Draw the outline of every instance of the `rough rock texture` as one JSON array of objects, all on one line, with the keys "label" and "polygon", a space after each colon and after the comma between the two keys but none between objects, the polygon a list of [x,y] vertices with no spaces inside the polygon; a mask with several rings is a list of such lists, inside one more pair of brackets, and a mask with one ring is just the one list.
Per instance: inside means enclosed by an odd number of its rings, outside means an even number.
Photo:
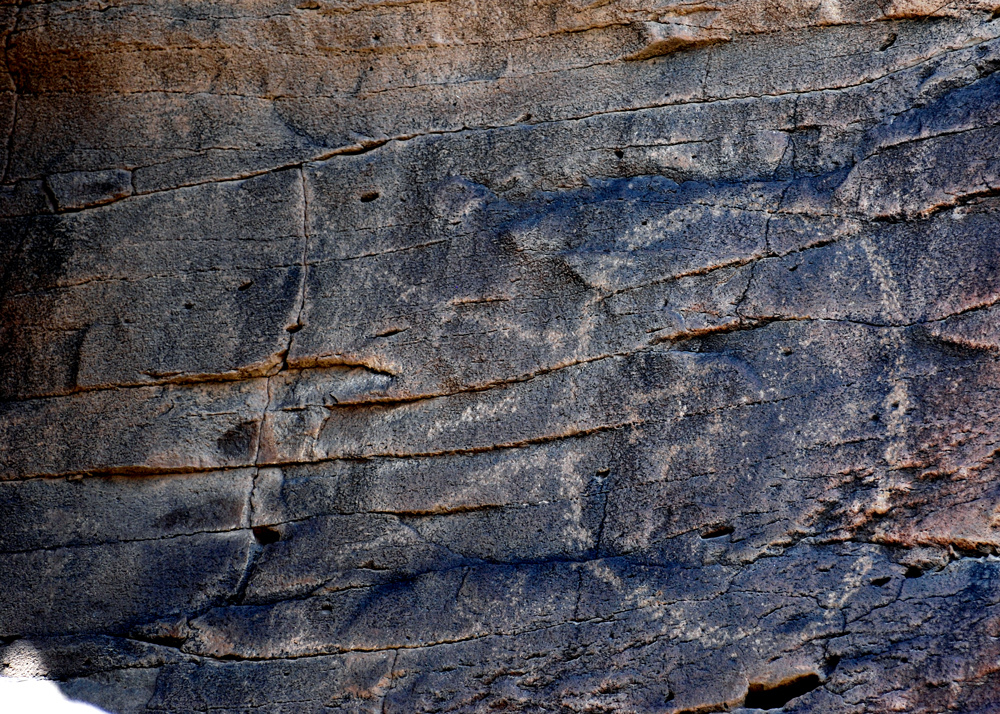
[{"label": "rough rock texture", "polygon": [[0,127],[0,665],[7,676],[44,676],[110,712],[246,713],[504,711],[696,713],[779,708],[796,712],[1000,712],[1000,17],[1000,2],[922,0],[437,0],[147,0],[0,1]]}]

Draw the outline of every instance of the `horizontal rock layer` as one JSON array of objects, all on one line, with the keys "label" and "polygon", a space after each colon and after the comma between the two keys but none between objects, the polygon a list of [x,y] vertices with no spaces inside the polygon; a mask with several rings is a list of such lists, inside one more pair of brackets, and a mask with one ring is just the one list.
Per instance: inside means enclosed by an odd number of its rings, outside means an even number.
[{"label": "horizontal rock layer", "polygon": [[990,2],[664,2],[386,2],[89,3],[77,1],[0,3],[0,125],[0,527],[0,675],[54,678],[66,695],[117,712],[705,712],[778,709],[801,712],[993,712],[1000,697],[1000,428],[1000,6]]}]

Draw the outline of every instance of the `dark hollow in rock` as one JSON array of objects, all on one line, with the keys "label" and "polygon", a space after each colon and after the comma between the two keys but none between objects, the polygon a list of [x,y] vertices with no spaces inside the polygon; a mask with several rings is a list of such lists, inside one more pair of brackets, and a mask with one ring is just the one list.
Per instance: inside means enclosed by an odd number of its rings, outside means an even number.
[{"label": "dark hollow in rock", "polygon": [[252,530],[253,535],[257,542],[262,545],[270,545],[278,542],[281,538],[281,534],[279,530],[275,528],[267,526],[254,526]]},{"label": "dark hollow in rock", "polygon": [[767,710],[780,709],[793,700],[817,688],[822,683],[818,674],[810,673],[773,685],[767,685],[750,682],[745,702],[744,707]]},{"label": "dark hollow in rock", "polygon": [[701,539],[712,539],[730,535],[734,533],[734,528],[727,525],[713,527],[701,533]]},{"label": "dark hollow in rock", "polygon": [[256,438],[258,425],[251,421],[245,421],[229,429],[217,439],[217,447],[226,457],[235,458],[245,457],[249,453]]}]

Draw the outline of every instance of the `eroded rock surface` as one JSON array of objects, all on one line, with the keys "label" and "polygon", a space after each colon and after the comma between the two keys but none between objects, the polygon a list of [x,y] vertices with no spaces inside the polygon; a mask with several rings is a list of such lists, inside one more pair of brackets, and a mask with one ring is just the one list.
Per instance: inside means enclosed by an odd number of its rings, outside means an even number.
[{"label": "eroded rock surface", "polygon": [[54,678],[66,694],[118,714],[503,711],[704,713],[724,711],[865,712],[1000,712],[1000,5],[994,2],[724,0],[711,5],[647,0],[190,2],[7,1],[0,4],[0,126],[0,674]]}]

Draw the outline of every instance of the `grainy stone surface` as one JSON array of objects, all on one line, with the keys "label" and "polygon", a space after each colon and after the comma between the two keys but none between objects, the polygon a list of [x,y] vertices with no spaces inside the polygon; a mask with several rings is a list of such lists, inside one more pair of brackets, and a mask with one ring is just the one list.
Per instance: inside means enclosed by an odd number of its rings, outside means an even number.
[{"label": "grainy stone surface", "polygon": [[117,714],[522,711],[694,714],[725,711],[853,712],[1000,712],[1000,3],[994,1],[726,0],[711,4],[645,0],[122,2],[0,0],[0,22],[0,512],[0,675],[50,677],[66,694]]}]

